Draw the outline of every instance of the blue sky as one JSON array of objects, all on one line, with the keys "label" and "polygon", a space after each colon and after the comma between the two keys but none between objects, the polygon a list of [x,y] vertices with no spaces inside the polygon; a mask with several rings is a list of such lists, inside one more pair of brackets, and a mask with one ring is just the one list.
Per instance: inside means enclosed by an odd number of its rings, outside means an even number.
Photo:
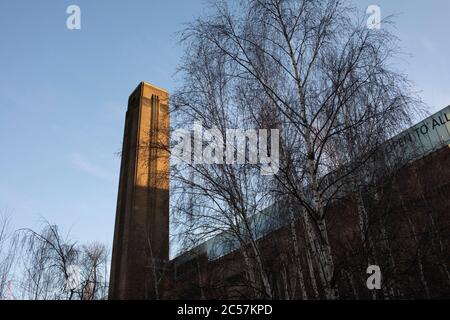
[{"label": "blue sky", "polygon": [[[111,245],[113,232],[120,160],[117,154],[121,148],[124,118],[128,96],[140,81],[144,80],[172,91],[176,86],[174,75],[182,50],[177,44],[175,32],[183,29],[183,23],[188,22],[204,10],[203,1],[95,0],[72,0],[12,1],[0,0],[0,211],[7,211],[16,227],[35,227],[45,218],[71,232],[72,237],[81,241],[99,241]],[[432,112],[436,111],[450,104],[450,46],[447,17],[450,7],[449,0],[421,1],[371,1],[358,1],[362,13],[369,4],[379,4],[383,16],[397,12],[397,33],[404,51],[411,54],[395,65],[408,74]],[[71,4],[80,5],[82,14],[82,29],[70,31],[66,27],[66,8]]]}]

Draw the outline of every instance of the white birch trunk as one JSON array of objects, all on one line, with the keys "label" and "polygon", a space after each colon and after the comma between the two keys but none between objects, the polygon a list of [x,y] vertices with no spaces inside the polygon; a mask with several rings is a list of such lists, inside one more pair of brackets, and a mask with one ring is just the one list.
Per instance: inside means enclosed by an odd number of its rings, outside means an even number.
[{"label": "white birch trunk", "polygon": [[295,219],[293,211],[292,207],[291,209],[290,207],[289,212],[290,224],[291,238],[293,245],[296,265],[296,269],[297,277],[299,282],[303,300],[308,300],[308,296],[306,290],[304,280],[302,264],[301,265],[300,251],[298,241],[296,228],[295,223]]}]

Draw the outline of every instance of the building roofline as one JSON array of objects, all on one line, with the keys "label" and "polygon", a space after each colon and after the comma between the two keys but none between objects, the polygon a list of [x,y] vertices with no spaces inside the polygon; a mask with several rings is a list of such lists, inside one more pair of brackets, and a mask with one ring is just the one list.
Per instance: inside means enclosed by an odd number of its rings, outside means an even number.
[{"label": "building roofline", "polygon": [[154,89],[168,93],[169,93],[168,90],[164,89],[165,88],[158,87],[147,82],[143,81],[141,81],[141,84],[154,88]]}]

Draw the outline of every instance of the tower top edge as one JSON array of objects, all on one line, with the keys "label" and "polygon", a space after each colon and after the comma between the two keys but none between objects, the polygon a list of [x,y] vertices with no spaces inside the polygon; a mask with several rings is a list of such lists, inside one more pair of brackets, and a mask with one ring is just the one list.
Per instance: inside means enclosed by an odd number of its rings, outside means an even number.
[{"label": "tower top edge", "polygon": [[141,85],[142,85],[150,87],[156,90],[158,90],[164,92],[168,94],[169,93],[168,90],[165,89],[151,84],[147,82],[143,81],[142,80]]},{"label": "tower top edge", "polygon": [[152,94],[155,94],[163,98],[168,98],[169,96],[169,92],[165,89],[155,86],[147,82],[143,81],[141,81],[135,89],[134,89],[129,98],[131,99],[133,97],[140,96],[151,97]]}]

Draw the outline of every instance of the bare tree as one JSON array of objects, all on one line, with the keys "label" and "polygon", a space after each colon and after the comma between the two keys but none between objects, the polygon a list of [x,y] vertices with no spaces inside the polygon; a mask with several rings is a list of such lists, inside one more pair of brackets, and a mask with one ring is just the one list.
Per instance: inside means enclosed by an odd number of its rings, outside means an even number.
[{"label": "bare tree", "polygon": [[9,218],[4,214],[0,214],[0,300],[9,299],[13,299],[11,288],[11,284],[13,280],[13,271],[17,256],[18,239],[16,235],[11,231],[11,227]]},{"label": "bare tree", "polygon": [[[257,239],[258,235],[254,227],[258,222],[255,214],[268,205],[266,181],[270,179],[259,176],[259,166],[251,164],[241,166],[234,164],[223,164],[224,154],[216,156],[216,162],[206,166],[196,163],[200,160],[194,158],[194,162],[173,168],[172,173],[172,211],[179,215],[172,220],[182,223],[182,237],[190,245],[199,243],[211,237],[220,235],[222,240],[215,250],[221,252],[238,243],[243,256],[246,278],[255,296],[272,297],[272,290]],[[224,56],[215,54],[215,48],[206,42],[200,42],[191,48],[195,55],[186,59],[190,59],[183,69],[190,82],[185,90],[174,95],[174,106],[180,122],[189,123],[199,120],[206,129],[214,128],[221,137],[218,142],[222,147],[217,148],[216,153],[223,149],[225,139],[230,139],[230,133],[227,129],[239,128],[245,131],[245,124],[250,125],[246,119],[250,116],[238,101],[231,102],[234,88],[229,83],[231,79],[224,64]],[[240,156],[237,144],[233,143],[232,157]],[[200,147],[207,147],[209,142],[205,141]],[[243,154],[246,159],[249,154]]]},{"label": "bare tree", "polygon": [[81,278],[79,292],[79,298],[82,300],[101,300],[107,298],[108,282],[108,251],[105,245],[95,242],[94,243],[82,246],[81,251],[80,272]]},{"label": "bare tree", "polygon": [[[382,142],[402,130],[410,121],[410,113],[418,104],[407,79],[389,65],[399,55],[395,37],[390,31],[390,20],[386,19],[381,30],[370,30],[348,1],[334,0],[312,1],[255,0],[230,4],[216,0],[211,16],[198,19],[185,30],[182,37],[187,49],[182,68],[184,84],[175,96],[175,109],[183,114],[182,121],[201,120],[208,128],[217,127],[225,135],[225,128],[279,128],[282,132],[280,140],[280,172],[271,180],[259,181],[253,167],[211,166],[206,169],[200,166],[191,166],[197,177],[190,179],[178,174],[175,179],[190,187],[195,195],[207,200],[199,204],[203,208],[194,213],[196,222],[189,232],[215,233],[211,227],[216,231],[231,232],[239,239],[250,279],[256,278],[249,270],[256,270],[266,296],[270,298],[272,289],[257,240],[249,236],[254,233],[247,218],[260,209],[258,195],[278,201],[288,201],[296,211],[289,214],[292,227],[298,219],[303,219],[308,256],[301,259],[296,229],[292,228],[291,241],[296,258],[297,280],[302,287],[304,270],[309,269],[311,283],[315,282],[317,275],[326,298],[334,299],[339,297],[336,281],[337,274],[329,234],[327,206],[352,191],[360,193],[364,190],[366,175],[373,170],[372,160]],[[360,210],[361,238],[368,222],[361,203]],[[239,226],[248,226],[244,237]],[[250,263],[249,257],[255,258],[255,264]]]},{"label": "bare tree", "polygon": [[22,280],[22,286],[24,298],[33,300],[64,299],[72,299],[76,293],[74,288],[67,288],[66,284],[70,276],[70,266],[76,265],[78,260],[78,252],[76,249],[76,242],[71,241],[61,236],[58,227],[45,221],[41,231],[37,232],[30,229],[26,229],[20,230],[22,234],[24,276]]},{"label": "bare tree", "polygon": [[108,251],[104,245],[96,243],[80,246],[74,241],[70,240],[69,235],[62,236],[58,226],[45,222],[39,232],[29,229],[21,229],[21,247],[22,273],[20,277],[21,296],[25,299],[36,300],[88,300],[103,299],[107,298],[108,260]]}]

